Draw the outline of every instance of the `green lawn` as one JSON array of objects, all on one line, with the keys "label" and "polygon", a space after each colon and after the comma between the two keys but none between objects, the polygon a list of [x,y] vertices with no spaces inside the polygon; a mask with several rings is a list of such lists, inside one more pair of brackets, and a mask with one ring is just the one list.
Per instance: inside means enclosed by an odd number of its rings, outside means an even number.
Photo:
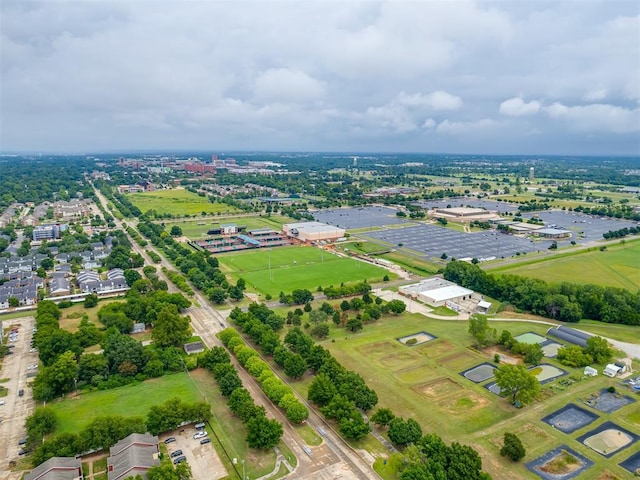
[{"label": "green lawn", "polygon": [[179,373],[145,381],[140,384],[130,385],[110,390],[93,392],[82,394],[77,397],[69,397],[49,404],[58,416],[58,427],[55,433],[76,432],[80,430],[98,416],[118,415],[129,416],[145,416],[152,405],[162,403],[170,398],[177,397],[186,402],[200,401],[202,398],[197,388],[188,375],[184,373]]},{"label": "green lawn", "polygon": [[129,194],[127,196],[130,201],[144,213],[150,210],[154,210],[159,214],[168,214],[177,217],[183,217],[189,215],[201,215],[203,211],[207,214],[229,213],[233,213],[238,210],[231,206],[220,203],[211,203],[207,197],[202,197],[196,194],[183,189],[173,189],[171,190],[161,190],[152,192]]},{"label": "green lawn", "polygon": [[248,230],[262,228],[269,228],[280,231],[283,224],[292,221],[289,217],[278,215],[272,215],[269,217],[265,216],[255,216],[241,217],[224,219],[222,218],[214,220],[209,219],[197,220],[185,220],[177,222],[165,222],[166,231],[169,231],[173,225],[177,225],[182,229],[183,235],[191,239],[200,239],[207,236],[207,231],[222,224],[229,223],[235,223],[239,225],[246,225]]},{"label": "green lawn", "polygon": [[507,273],[543,279],[552,282],[560,282],[587,283],[624,288],[634,291],[640,288],[640,241],[628,241],[624,244],[609,246],[605,252],[595,249],[588,251],[583,251],[572,254],[555,256],[490,270],[493,273]]},{"label": "green lawn", "polygon": [[314,247],[284,247],[267,250],[251,251],[239,253],[218,255],[218,259],[225,273],[236,279],[242,277],[246,281],[248,286],[262,293],[277,296],[281,291],[287,293],[300,288],[315,291],[318,286],[338,285],[366,280],[371,283],[381,282],[385,274],[394,279],[394,275],[379,267],[348,258],[343,258]]},{"label": "green lawn", "polygon": [[[331,326],[330,338],[322,343],[345,367],[360,373],[379,396],[379,406],[390,407],[395,414],[416,419],[426,432],[436,432],[448,442],[456,441],[473,446],[481,454],[484,468],[497,479],[538,479],[524,467],[525,463],[564,443],[594,461],[596,465],[580,476],[581,479],[596,480],[603,471],[608,470],[624,479],[624,472],[617,464],[630,455],[629,449],[606,460],[575,440],[586,428],[568,436],[539,420],[570,402],[580,403],[579,399],[610,385],[617,385],[616,380],[601,376],[578,382],[568,387],[553,384],[542,387],[547,397],[521,409],[515,409],[508,402],[460,375],[463,370],[484,362],[492,362],[492,352],[482,353],[469,348],[468,323],[461,321],[434,320],[415,314],[404,314],[399,317],[386,317],[372,324],[367,324],[362,332],[353,334]],[[517,464],[507,461],[499,455],[504,432],[514,432],[520,437],[527,451],[525,459]],[[544,336],[547,326],[525,323],[489,322],[499,332],[507,328],[514,336],[531,331]],[[629,426],[627,418],[635,419],[635,404],[611,414],[601,414],[598,420],[587,428],[594,428],[607,419]],[[436,336],[435,340],[413,347],[403,345],[395,339],[423,330]],[[376,468],[386,480],[395,480],[397,468],[392,464],[387,467],[380,464]],[[301,382],[291,382],[298,391],[307,390],[308,378]],[[581,371],[563,367],[578,379],[582,378]],[[545,363],[560,365],[553,359],[544,359]]]}]

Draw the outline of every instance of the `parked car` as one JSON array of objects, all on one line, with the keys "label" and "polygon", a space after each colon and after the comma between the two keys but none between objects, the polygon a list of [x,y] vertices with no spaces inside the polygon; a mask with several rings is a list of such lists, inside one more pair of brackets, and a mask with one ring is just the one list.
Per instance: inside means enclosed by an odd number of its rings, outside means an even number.
[{"label": "parked car", "polygon": [[200,439],[205,437],[208,435],[206,431],[202,431],[195,433],[193,436],[194,439]]},{"label": "parked car", "polygon": [[18,396],[22,397],[23,395],[24,397],[24,389],[19,389],[18,394]]},{"label": "parked car", "polygon": [[203,444],[207,444],[211,442],[211,439],[209,438],[204,438],[200,440],[200,444],[205,445]]},{"label": "parked car", "polygon": [[163,443],[167,444],[172,443],[176,441],[175,437],[169,437],[163,441],[165,442]]},{"label": "parked car", "polygon": [[177,465],[178,464],[183,462],[186,461],[186,457],[184,456],[179,456],[173,460],[173,463]]},{"label": "parked car", "polygon": [[180,456],[183,454],[183,451],[179,449],[171,453],[170,456],[173,458]]},{"label": "parked car", "polygon": [[0,406],[5,405],[5,401],[4,400],[0,400]]},{"label": "parked car", "polygon": [[26,444],[28,439],[24,438],[19,441],[19,445],[22,446]]}]

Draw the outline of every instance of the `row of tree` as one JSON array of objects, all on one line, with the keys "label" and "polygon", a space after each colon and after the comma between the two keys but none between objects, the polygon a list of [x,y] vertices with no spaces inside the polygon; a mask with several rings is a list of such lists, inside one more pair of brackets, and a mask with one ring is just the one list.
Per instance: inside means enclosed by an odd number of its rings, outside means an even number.
[{"label": "row of tree", "polygon": [[212,372],[222,395],[228,398],[227,402],[230,410],[242,420],[247,429],[246,442],[252,448],[268,449],[276,446],[283,434],[282,424],[275,420],[267,418],[264,407],[256,405],[249,392],[244,388],[235,368],[232,364],[228,353],[221,347],[215,347],[200,356],[200,364]]},{"label": "row of tree", "polygon": [[565,282],[559,283],[548,283],[542,280],[514,275],[498,275],[486,273],[479,266],[460,261],[451,261],[444,270],[444,277],[448,280],[514,306],[519,309],[563,321],[576,322],[585,317],[610,323],[617,323],[633,325],[640,325],[640,291],[634,293],[624,289],[587,284],[585,285]]},{"label": "row of tree", "polygon": [[[308,418],[309,413],[307,408],[298,401],[291,388],[286,385],[277,377],[273,373],[270,366],[259,357],[258,352],[246,345],[238,333],[234,329],[228,328],[220,332],[218,336],[223,343],[236,357],[242,366],[254,377],[258,380],[264,392],[272,402],[280,407],[291,422],[299,424]],[[302,376],[306,370],[306,364],[303,359],[292,358],[290,371],[293,375]]]}]

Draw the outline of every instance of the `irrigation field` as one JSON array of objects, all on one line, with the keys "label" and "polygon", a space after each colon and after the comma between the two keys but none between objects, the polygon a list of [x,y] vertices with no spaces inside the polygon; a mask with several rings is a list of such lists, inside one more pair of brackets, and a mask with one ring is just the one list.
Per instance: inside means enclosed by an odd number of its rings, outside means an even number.
[{"label": "irrigation field", "polygon": [[196,194],[183,189],[173,189],[171,190],[163,190],[152,192],[129,194],[127,196],[132,203],[144,213],[150,210],[154,210],[160,215],[169,215],[177,217],[183,217],[189,215],[201,215],[204,211],[206,214],[231,213],[238,211],[235,207],[220,203],[211,203],[207,197],[202,197]]},{"label": "irrigation field", "polygon": [[521,263],[517,265],[504,267],[492,270],[492,273],[506,273],[538,278],[551,282],[562,282],[585,283],[624,288],[634,291],[640,288],[640,241],[628,241],[622,245],[610,246],[605,252],[597,249],[564,256],[561,255],[546,259]]},{"label": "irrigation field", "polygon": [[370,283],[381,282],[385,274],[393,279],[394,275],[379,267],[348,258],[341,257],[314,247],[281,247],[267,250],[263,249],[231,254],[222,254],[217,256],[224,272],[235,279],[242,277],[248,286],[262,293],[277,296],[281,292],[288,293],[295,289],[307,289],[314,291],[320,286],[340,285],[342,283],[353,283],[366,280]]}]

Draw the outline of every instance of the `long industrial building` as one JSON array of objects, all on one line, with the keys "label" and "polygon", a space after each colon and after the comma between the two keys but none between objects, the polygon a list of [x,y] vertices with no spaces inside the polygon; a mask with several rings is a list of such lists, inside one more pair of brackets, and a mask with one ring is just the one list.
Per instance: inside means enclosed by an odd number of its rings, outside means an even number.
[{"label": "long industrial building", "polygon": [[308,243],[324,241],[335,241],[345,236],[345,229],[319,222],[311,221],[309,222],[304,222],[285,224],[283,226],[283,232],[290,237],[295,238],[302,242]]}]

